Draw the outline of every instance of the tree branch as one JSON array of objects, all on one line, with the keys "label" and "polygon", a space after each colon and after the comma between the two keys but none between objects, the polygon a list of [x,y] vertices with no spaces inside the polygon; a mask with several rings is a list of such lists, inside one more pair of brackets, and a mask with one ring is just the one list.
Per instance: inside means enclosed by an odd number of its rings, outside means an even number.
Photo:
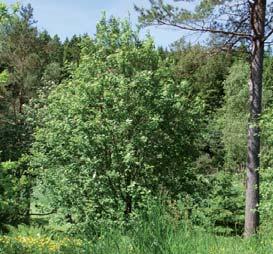
[{"label": "tree branch", "polygon": [[206,32],[215,34],[219,34],[232,36],[236,36],[241,38],[250,39],[252,38],[252,35],[240,32],[236,32],[221,30],[205,27],[198,28],[194,27],[190,27],[187,25],[181,25],[172,23],[168,23],[162,20],[157,20],[158,23],[156,24],[150,24],[153,25],[163,25],[175,27],[184,30],[200,32]]},{"label": "tree branch", "polygon": [[263,40],[265,42],[273,33],[273,28],[271,31],[267,33],[267,36],[266,34]]},{"label": "tree branch", "polygon": [[50,212],[46,213],[34,213],[28,214],[31,216],[45,216],[50,215],[54,213],[56,213],[57,210],[55,209]]}]

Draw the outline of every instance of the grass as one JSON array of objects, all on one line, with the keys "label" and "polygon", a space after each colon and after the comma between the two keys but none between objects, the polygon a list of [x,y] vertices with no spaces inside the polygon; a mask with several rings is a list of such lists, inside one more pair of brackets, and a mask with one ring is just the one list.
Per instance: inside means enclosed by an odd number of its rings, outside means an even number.
[{"label": "grass", "polygon": [[122,229],[100,228],[100,235],[88,240],[83,236],[73,236],[58,234],[43,227],[35,227],[21,226],[13,230],[7,235],[0,236],[0,253],[7,254],[131,254],[212,254],[273,254],[273,235],[270,230],[250,239],[244,239],[238,236],[223,236],[211,233],[201,228],[195,228],[184,222],[175,220],[158,209],[154,211],[148,216],[126,229]]},{"label": "grass", "polygon": [[68,238],[56,239],[54,240],[47,236],[2,236],[0,239],[0,253],[11,254],[58,254],[62,253],[77,254],[127,254],[131,253],[138,254],[184,254],[232,254],[236,253],[245,254],[272,254],[273,250],[273,239],[269,237],[256,237],[251,239],[245,240],[239,237],[228,237],[212,235],[201,231],[189,232],[182,230],[177,231],[163,237],[156,235],[139,234],[127,236],[117,231],[113,231],[100,237],[95,240],[91,241]]}]

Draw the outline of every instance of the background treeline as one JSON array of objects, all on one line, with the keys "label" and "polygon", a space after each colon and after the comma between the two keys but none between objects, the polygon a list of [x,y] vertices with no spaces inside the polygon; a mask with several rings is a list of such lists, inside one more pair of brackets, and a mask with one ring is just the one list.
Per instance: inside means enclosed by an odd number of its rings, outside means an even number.
[{"label": "background treeline", "polygon": [[[62,42],[57,35],[52,37],[45,31],[40,32],[38,31],[33,18],[33,8],[29,5],[20,7],[16,5],[9,11],[4,5],[1,11],[0,48],[0,125],[0,140],[1,182],[1,223],[10,223],[14,224],[29,221],[30,200],[32,188],[30,183],[34,180],[34,174],[30,173],[27,158],[33,140],[32,136],[35,125],[29,119],[31,114],[31,110],[35,111],[35,107],[38,103],[32,103],[33,99],[43,98],[47,96],[51,89],[70,76],[71,70],[77,66],[80,58],[80,48],[79,43],[83,38],[80,36],[75,36]],[[27,110],[26,106],[30,106]]]},{"label": "background treeline", "polygon": [[[141,40],[128,22],[104,17],[98,23],[96,36],[75,36],[62,42],[57,35],[52,37],[45,31],[38,31],[34,20],[31,5],[8,8],[1,5],[0,34],[0,218],[2,232],[9,231],[9,225],[44,223],[53,231],[60,230],[71,233],[83,233],[87,236],[100,235],[100,228],[119,227],[128,229],[148,217],[159,203],[165,211],[177,223],[225,234],[241,234],[243,229],[247,121],[248,117],[248,57],[245,46],[229,52],[216,52],[212,46],[192,45],[182,40],[176,42],[168,49],[156,48],[151,37]],[[264,77],[264,113],[261,120],[262,130],[262,201],[261,206],[262,230],[272,218],[272,180],[273,126],[272,83],[273,58],[269,47],[265,58]]]}]

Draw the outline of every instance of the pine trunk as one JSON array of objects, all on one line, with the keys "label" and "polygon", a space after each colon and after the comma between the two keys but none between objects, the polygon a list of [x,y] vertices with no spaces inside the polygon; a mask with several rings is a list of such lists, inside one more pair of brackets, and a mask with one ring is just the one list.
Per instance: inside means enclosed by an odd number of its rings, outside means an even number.
[{"label": "pine trunk", "polygon": [[264,47],[264,32],[265,22],[266,0],[254,0],[250,7],[251,23],[252,34],[253,36],[252,42],[251,69],[250,74],[249,87],[250,109],[250,114],[248,130],[248,147],[247,170],[246,195],[245,218],[245,230],[244,235],[247,237],[254,235],[257,231],[259,224],[259,213],[258,209],[259,203],[259,171],[260,161],[259,157],[260,149],[260,138],[259,119],[262,109],[261,105],[262,97],[262,77],[263,69]]}]

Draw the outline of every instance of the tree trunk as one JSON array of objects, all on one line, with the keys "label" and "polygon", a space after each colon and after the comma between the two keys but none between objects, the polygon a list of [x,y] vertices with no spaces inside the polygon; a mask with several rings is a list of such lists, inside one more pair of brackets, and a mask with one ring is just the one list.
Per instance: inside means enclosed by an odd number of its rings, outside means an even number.
[{"label": "tree trunk", "polygon": [[256,0],[250,3],[251,27],[253,37],[252,42],[252,53],[251,58],[249,87],[250,109],[250,114],[248,130],[248,147],[246,191],[245,220],[245,230],[244,235],[247,237],[254,235],[257,231],[259,224],[259,213],[258,209],[259,203],[259,171],[260,161],[259,157],[260,149],[260,138],[259,119],[261,112],[262,90],[263,59],[264,55],[264,32],[265,22],[266,0]]},{"label": "tree trunk", "polygon": [[125,203],[125,208],[124,213],[126,218],[128,218],[132,211],[132,198],[130,194],[128,193],[126,194]]}]

